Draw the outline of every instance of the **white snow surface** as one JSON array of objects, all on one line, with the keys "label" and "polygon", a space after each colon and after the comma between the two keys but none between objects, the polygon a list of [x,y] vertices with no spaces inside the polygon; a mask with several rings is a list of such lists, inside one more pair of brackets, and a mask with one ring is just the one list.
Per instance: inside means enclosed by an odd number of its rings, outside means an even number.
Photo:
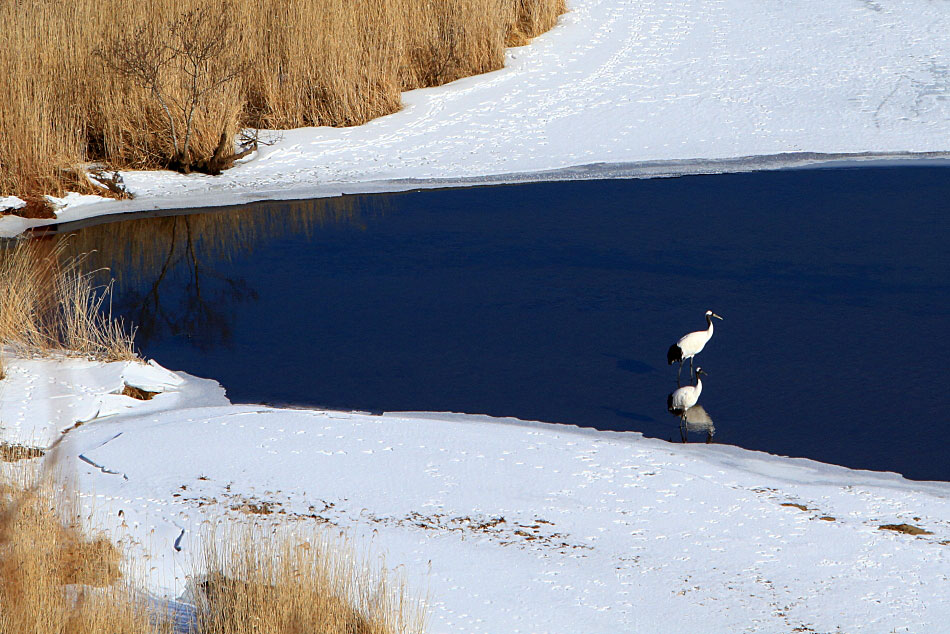
[{"label": "white snow surface", "polygon": [[[29,222],[30,226],[130,211],[235,204],[261,199],[296,198],[493,182],[717,172],[807,164],[828,160],[902,155],[946,158],[950,142],[950,3],[942,0],[568,0],[569,11],[555,28],[524,47],[509,49],[504,70],[403,94],[403,110],[355,128],[304,128],[276,134],[278,140],[219,177],[151,171],[122,174],[136,200],[115,202],[92,198],[68,201],[55,220]],[[0,235],[14,235],[24,227],[17,219],[0,218]]]},{"label": "white snow surface", "polygon": [[[188,593],[199,535],[209,526],[254,521],[342,531],[404,572],[412,589],[427,598],[431,633],[555,633],[892,632],[937,633],[950,621],[950,482],[911,482],[895,474],[866,472],[724,446],[668,443],[632,433],[601,432],[564,425],[442,413],[369,414],[228,404],[218,384],[151,364],[7,359],[8,378],[1,382],[0,439],[21,440],[25,429],[68,428],[71,418],[86,421],[69,431],[60,447],[59,468],[72,473],[86,516],[125,543],[156,597],[175,598]],[[110,406],[89,418],[90,402],[111,403],[121,380],[163,392],[153,399]],[[913,524],[932,533],[916,536],[880,529],[881,524]],[[271,515],[252,515],[239,509],[270,504]]]}]

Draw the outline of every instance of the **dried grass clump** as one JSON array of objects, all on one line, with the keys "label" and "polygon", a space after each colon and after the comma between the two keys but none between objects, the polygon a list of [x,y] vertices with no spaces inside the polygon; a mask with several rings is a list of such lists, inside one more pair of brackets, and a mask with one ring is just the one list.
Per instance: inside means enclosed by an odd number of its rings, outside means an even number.
[{"label": "dried grass clump", "polygon": [[252,631],[258,634],[280,634],[302,632],[319,632],[323,634],[399,634],[420,633],[425,630],[425,616],[419,604],[410,600],[404,584],[391,579],[383,568],[371,566],[366,559],[361,560],[350,547],[315,532],[302,542],[291,531],[278,531],[276,535],[265,534],[262,529],[235,532],[224,540],[206,539],[205,566],[209,573],[201,584],[198,616],[199,630],[206,634],[235,634]]},{"label": "dried grass clump", "polygon": [[[384,569],[372,566],[344,544],[315,532],[302,542],[292,530],[247,527],[219,535],[205,534],[202,545],[205,560],[194,562],[210,571],[196,589],[195,634],[420,634],[425,631],[425,616],[419,603],[408,600],[404,583],[392,581]],[[54,486],[55,469],[57,448],[55,444],[36,478],[0,479],[0,632],[6,634],[171,634],[170,614],[148,610],[142,593],[121,576],[119,550],[103,536],[90,536],[70,518],[78,517],[76,498]]]},{"label": "dried grass clump", "polygon": [[95,286],[92,273],[83,273],[79,267],[82,257],[61,257],[66,244],[29,241],[18,241],[0,250],[0,344],[9,345],[18,353],[28,355],[54,352],[79,355],[102,360],[131,360],[136,358],[133,340],[134,334],[126,329],[122,320],[113,318],[108,302],[111,286]]},{"label": "dried grass clump", "polygon": [[167,0],[0,1],[0,23],[4,24],[4,43],[0,51],[0,195],[39,196],[66,191],[122,195],[98,186],[75,168],[93,161],[124,169],[167,167],[215,172],[236,156],[232,141],[242,127],[292,128],[307,125],[354,126],[399,109],[402,90],[439,84],[502,67],[505,45],[520,45],[554,25],[565,7],[562,0]]},{"label": "dried grass clump", "polygon": [[64,508],[63,500],[48,482],[19,487],[5,480],[0,486],[0,632],[7,634],[43,634],[61,632],[73,634],[156,634],[170,631],[147,615],[145,606],[135,600],[132,589],[121,581],[119,569],[120,554],[105,537],[87,537],[78,526],[65,521],[58,509]]}]

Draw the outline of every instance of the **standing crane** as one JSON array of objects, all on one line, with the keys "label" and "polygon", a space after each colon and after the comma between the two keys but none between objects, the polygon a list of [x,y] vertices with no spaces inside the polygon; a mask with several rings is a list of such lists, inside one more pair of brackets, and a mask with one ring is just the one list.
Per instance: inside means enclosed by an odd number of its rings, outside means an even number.
[{"label": "standing crane", "polygon": [[682,438],[685,443],[686,437],[686,422],[688,410],[696,405],[703,388],[702,382],[700,376],[708,374],[701,367],[697,367],[695,372],[696,380],[696,384],[680,387],[676,390],[668,395],[667,404],[669,412],[680,417],[681,421],[680,429]]},{"label": "standing crane", "polygon": [[693,359],[695,355],[702,351],[707,342],[711,339],[714,330],[712,319],[715,318],[722,320],[722,318],[708,309],[705,314],[707,325],[707,330],[691,332],[681,338],[669,348],[667,356],[669,366],[678,361],[679,365],[677,380],[677,384],[680,385],[680,377],[683,364],[686,359],[690,359],[691,369],[691,374],[693,374]]}]

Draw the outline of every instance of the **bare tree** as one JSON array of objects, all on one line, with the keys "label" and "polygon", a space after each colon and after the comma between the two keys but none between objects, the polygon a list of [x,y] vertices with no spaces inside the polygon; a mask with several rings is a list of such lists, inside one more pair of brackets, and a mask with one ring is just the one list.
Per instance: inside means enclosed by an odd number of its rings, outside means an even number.
[{"label": "bare tree", "polygon": [[227,130],[223,131],[216,148],[209,158],[198,159],[191,157],[196,113],[208,103],[209,98],[242,75],[248,67],[234,52],[235,26],[229,18],[232,14],[230,2],[215,5],[205,5],[183,13],[157,28],[150,25],[141,26],[128,35],[117,36],[110,44],[98,51],[99,56],[112,71],[144,88],[151,94],[166,116],[172,153],[167,159],[168,168],[188,173],[193,170],[211,173],[218,173],[255,148],[246,148],[235,155]]},{"label": "bare tree", "polygon": [[[227,4],[220,10],[212,14],[206,6],[196,8],[181,15],[170,27],[172,37],[170,46],[182,63],[183,70],[188,79],[187,102],[181,105],[186,122],[186,130],[179,157],[182,162],[187,162],[192,134],[194,114],[199,105],[206,97],[243,74],[246,69],[245,64],[238,63],[231,52],[233,30],[233,24],[229,18],[230,12]],[[215,156],[222,148],[220,141]]]}]

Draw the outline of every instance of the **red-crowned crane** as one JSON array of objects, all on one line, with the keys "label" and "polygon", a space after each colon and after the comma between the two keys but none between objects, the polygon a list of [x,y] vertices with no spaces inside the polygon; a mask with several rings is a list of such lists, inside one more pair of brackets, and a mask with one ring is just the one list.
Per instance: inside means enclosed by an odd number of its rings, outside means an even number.
[{"label": "red-crowned crane", "polygon": [[681,387],[668,395],[667,403],[669,412],[680,417],[681,421],[680,429],[682,438],[685,443],[686,435],[686,419],[687,411],[696,405],[698,401],[703,388],[700,376],[707,374],[701,367],[697,367],[695,372],[696,380],[696,384]]},{"label": "red-crowned crane", "polygon": [[705,314],[707,325],[707,329],[702,331],[697,331],[689,333],[681,338],[669,348],[667,356],[669,366],[678,361],[679,365],[677,380],[678,386],[680,383],[680,377],[683,363],[686,359],[690,359],[691,369],[691,375],[693,372],[693,357],[701,351],[712,336],[714,331],[712,319],[715,318],[722,320],[722,318],[708,309]]}]

